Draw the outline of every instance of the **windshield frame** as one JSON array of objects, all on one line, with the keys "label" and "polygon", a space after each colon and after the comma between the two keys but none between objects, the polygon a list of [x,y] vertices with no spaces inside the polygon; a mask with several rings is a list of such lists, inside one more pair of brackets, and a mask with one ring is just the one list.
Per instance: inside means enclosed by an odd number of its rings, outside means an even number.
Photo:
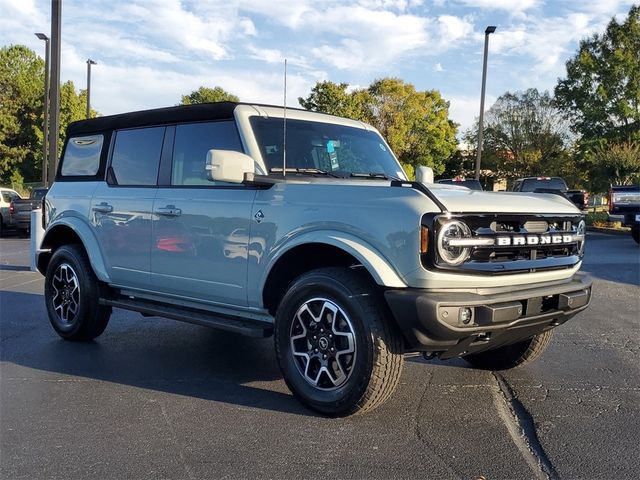
[{"label": "windshield frame", "polygon": [[[287,122],[305,122],[329,126],[333,129],[338,128],[353,129],[375,135],[379,141],[386,149],[386,154],[393,163],[394,173],[386,175],[393,179],[400,177],[402,181],[408,181],[406,174],[394,153],[380,133],[373,127],[361,122],[309,111],[294,110],[291,112],[287,111]],[[236,116],[241,131],[249,131],[251,136],[243,135],[243,141],[248,152],[256,161],[259,173],[270,176],[282,176],[271,172],[271,168],[264,157],[263,149],[259,140],[259,134],[254,127],[253,119],[260,118],[284,122],[284,117],[277,115],[256,115],[255,113],[239,116],[236,110]],[[312,173],[293,173],[297,175],[307,175],[329,180],[335,180],[335,176],[341,179],[360,180],[376,179],[380,181],[381,177],[372,176],[350,177],[351,171],[343,170],[336,170],[337,175],[316,175]],[[296,168],[287,162],[287,175],[291,174],[288,168]],[[366,174],[378,174],[386,172],[354,172]],[[291,135],[291,129],[287,128],[287,135]],[[278,113],[283,113],[283,109],[278,109]]]}]

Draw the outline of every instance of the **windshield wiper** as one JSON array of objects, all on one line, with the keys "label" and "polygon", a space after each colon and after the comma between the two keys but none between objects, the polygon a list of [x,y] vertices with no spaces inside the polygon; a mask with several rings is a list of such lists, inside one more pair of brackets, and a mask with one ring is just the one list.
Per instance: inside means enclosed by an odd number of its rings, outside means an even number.
[{"label": "windshield wiper", "polygon": [[351,177],[360,178],[381,179],[388,180],[405,181],[397,177],[383,173],[376,172],[362,173],[356,173],[354,172],[350,174]]},{"label": "windshield wiper", "polygon": [[[335,178],[342,178],[342,177],[332,172],[325,171],[320,169],[312,168],[286,168],[286,173],[310,174],[314,174],[323,175]],[[269,170],[270,173],[278,173],[283,174],[283,168],[279,167],[274,167]]]}]

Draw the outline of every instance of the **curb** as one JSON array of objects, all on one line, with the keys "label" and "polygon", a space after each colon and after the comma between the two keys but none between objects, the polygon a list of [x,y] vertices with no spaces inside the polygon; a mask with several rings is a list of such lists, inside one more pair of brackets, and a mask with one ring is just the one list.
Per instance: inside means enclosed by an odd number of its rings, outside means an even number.
[{"label": "curb", "polygon": [[587,232],[594,232],[610,234],[619,235],[629,235],[630,233],[630,229],[628,228],[623,229],[619,229],[600,227],[587,226]]}]

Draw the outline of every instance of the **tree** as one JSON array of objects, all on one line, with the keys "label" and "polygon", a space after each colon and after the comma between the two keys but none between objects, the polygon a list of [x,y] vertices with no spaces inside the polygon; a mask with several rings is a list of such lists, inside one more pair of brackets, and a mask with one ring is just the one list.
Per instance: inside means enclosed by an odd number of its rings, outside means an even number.
[{"label": "tree", "polygon": [[573,130],[581,136],[583,143],[602,138],[618,141],[627,141],[640,140],[640,6],[633,6],[624,22],[620,23],[614,18],[608,25],[606,31],[601,35],[596,34],[581,42],[577,54],[566,63],[567,78],[561,79],[555,89],[556,102],[574,121]]},{"label": "tree", "polygon": [[[0,182],[5,183],[20,176],[27,182],[35,182],[41,180],[42,168],[44,69],[44,61],[31,50],[21,44],[0,48]],[[66,128],[70,122],[86,118],[86,91],[77,92],[72,82],[68,81],[61,86],[60,97],[60,121],[59,152],[64,141]],[[99,114],[92,109],[92,117]]]},{"label": "tree", "polygon": [[593,148],[589,153],[586,160],[590,163],[591,177],[591,186],[594,191],[606,191],[610,184],[636,184],[640,183],[640,142],[623,142],[599,145]]},{"label": "tree", "polygon": [[312,89],[310,95],[306,98],[299,97],[298,102],[305,109],[353,119],[364,120],[368,118],[367,106],[372,99],[366,89],[356,89],[348,92],[349,84],[345,83],[341,83],[337,84],[330,81],[322,81],[317,83]]},{"label": "tree", "polygon": [[210,103],[226,101],[237,102],[239,101],[239,97],[228,92],[218,86],[211,88],[202,86],[188,95],[182,95],[180,104],[184,105],[204,103]]},{"label": "tree", "polygon": [[20,44],[0,48],[0,182],[7,183],[10,179],[14,170],[19,169],[22,177],[29,181],[41,177],[42,116],[44,84],[44,62],[32,51]]},{"label": "tree", "polygon": [[438,91],[417,91],[413,85],[396,78],[385,78],[374,81],[367,89],[356,89],[349,92],[347,83],[318,82],[307,98],[299,98],[300,105],[309,110],[324,112],[367,122],[376,127],[385,138],[409,174],[412,175],[415,167],[421,165],[431,166],[437,175],[444,170],[446,161],[456,150],[456,124],[449,119],[448,114],[449,105],[440,95]]},{"label": "tree", "polygon": [[[572,164],[570,145],[571,137],[568,122],[555,106],[554,101],[548,92],[541,93],[536,89],[529,89],[523,92],[507,92],[499,97],[486,114],[485,123],[482,164],[483,168],[492,170],[502,177],[512,177],[540,175],[563,176],[570,171]],[[467,132],[467,141],[474,142],[477,135],[477,125],[475,131]]]}]

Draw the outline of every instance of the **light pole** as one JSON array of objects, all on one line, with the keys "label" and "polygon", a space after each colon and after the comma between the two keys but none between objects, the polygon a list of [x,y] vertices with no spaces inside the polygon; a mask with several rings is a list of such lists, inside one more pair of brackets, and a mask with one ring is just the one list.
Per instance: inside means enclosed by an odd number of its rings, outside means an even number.
[{"label": "light pole", "polygon": [[52,7],[51,12],[51,60],[50,65],[49,118],[49,149],[47,173],[48,181],[48,185],[52,185],[55,179],[56,170],[58,161],[58,151],[59,133],[60,125],[59,121],[60,115],[60,76],[61,42],[61,22],[62,0],[51,0]]},{"label": "light pole", "polygon": [[87,62],[87,90],[86,113],[86,119],[90,118],[90,98],[91,78],[91,66],[93,65],[97,65],[97,63],[91,59],[87,59],[86,64]]},{"label": "light pole", "polygon": [[497,26],[488,26],[485,31],[484,55],[483,62],[483,71],[482,80],[481,97],[479,123],[477,153],[475,169],[475,179],[478,180],[480,176],[481,157],[483,142],[483,124],[484,108],[486,84],[487,64],[488,51],[489,35],[495,32]]},{"label": "light pole", "polygon": [[44,81],[43,122],[43,149],[42,172],[42,182],[45,187],[48,187],[47,176],[48,141],[48,125],[49,103],[49,68],[50,46],[50,41],[48,36],[43,33],[34,33],[41,40],[45,41],[45,76]]}]

